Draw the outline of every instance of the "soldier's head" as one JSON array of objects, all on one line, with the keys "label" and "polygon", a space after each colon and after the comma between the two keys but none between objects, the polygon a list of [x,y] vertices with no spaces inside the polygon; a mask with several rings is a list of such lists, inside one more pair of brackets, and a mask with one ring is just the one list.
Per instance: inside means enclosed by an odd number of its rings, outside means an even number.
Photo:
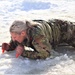
[{"label": "soldier's head", "polygon": [[30,22],[26,21],[21,21],[17,20],[13,22],[10,28],[10,32],[12,40],[14,41],[18,41],[20,43],[25,39],[27,35],[26,32],[26,31],[28,27],[28,23]]},{"label": "soldier's head", "polygon": [[17,20],[13,22],[10,28],[10,33],[13,41],[18,41],[20,44],[27,36],[27,30],[32,27],[36,25],[38,25],[38,23],[37,22],[29,21],[23,21]]}]

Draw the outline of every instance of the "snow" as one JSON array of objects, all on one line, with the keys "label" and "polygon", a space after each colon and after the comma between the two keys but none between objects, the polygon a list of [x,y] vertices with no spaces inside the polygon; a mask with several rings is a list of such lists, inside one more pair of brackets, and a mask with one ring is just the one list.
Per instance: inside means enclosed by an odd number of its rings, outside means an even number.
[{"label": "snow", "polygon": [[[32,0],[34,1],[30,0],[11,0],[13,1],[9,0],[0,0],[0,45],[4,42],[8,42],[10,41],[10,37],[9,28],[11,24],[14,20],[23,20],[28,19],[26,20],[39,19],[43,19],[45,20],[54,18],[67,20],[75,22],[75,1],[73,0]],[[14,75],[19,74],[17,75],[28,74],[34,74],[43,75],[41,74],[46,75],[75,75],[75,53],[74,48],[70,48],[70,49],[66,47],[64,48],[59,48],[58,47],[57,52],[52,52],[52,56],[48,58],[45,60],[33,60],[26,58],[21,57],[21,56],[18,58],[15,57],[15,53],[16,53],[15,51],[7,52],[6,51],[3,55],[0,47],[0,74],[3,75],[9,74]],[[28,3],[32,6],[27,5],[23,5],[27,3],[28,5]],[[34,4],[35,2],[35,6]]]}]

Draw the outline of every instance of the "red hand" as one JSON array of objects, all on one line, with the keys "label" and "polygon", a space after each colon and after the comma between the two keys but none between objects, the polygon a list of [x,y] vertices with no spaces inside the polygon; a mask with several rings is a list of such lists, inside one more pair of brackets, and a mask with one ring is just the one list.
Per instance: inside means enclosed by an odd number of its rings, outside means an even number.
[{"label": "red hand", "polygon": [[16,57],[17,59],[20,55],[21,54],[16,53]]},{"label": "red hand", "polygon": [[4,51],[6,50],[2,49],[2,53],[4,53]]},{"label": "red hand", "polygon": [[2,46],[2,53],[4,53],[4,51],[9,49],[9,44],[5,43],[3,43]]},{"label": "red hand", "polygon": [[18,45],[16,49],[16,58],[18,58],[22,53],[24,49],[24,47],[19,45]]}]

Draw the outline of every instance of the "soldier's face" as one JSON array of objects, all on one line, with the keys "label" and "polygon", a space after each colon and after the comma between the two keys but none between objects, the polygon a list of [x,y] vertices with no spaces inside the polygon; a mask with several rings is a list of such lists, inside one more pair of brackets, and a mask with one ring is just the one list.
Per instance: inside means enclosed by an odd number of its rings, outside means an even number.
[{"label": "soldier's face", "polygon": [[21,32],[21,34],[19,34],[11,32],[10,35],[11,33],[11,37],[13,41],[18,41],[19,43],[23,42],[23,41],[26,37],[26,32]]}]

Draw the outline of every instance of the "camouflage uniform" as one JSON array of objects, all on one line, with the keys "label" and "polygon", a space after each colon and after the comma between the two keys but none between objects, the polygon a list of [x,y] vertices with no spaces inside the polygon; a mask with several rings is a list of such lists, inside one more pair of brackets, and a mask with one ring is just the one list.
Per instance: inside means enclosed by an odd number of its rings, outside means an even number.
[{"label": "camouflage uniform", "polygon": [[[22,54],[23,57],[27,57],[33,59],[44,59],[50,56],[50,52],[53,46],[54,49],[58,44],[65,42],[73,46],[75,46],[75,35],[74,37],[75,31],[75,23],[74,23],[67,21],[60,20],[56,19],[52,20],[47,20],[49,21],[40,20],[32,20],[39,23],[37,25],[32,27],[27,30],[27,32],[28,38],[24,40],[21,44],[21,45],[30,47],[34,49],[34,51],[30,51],[24,50]],[[11,41],[10,44],[10,49],[7,51],[14,50],[19,43],[15,41],[16,42]]]}]

